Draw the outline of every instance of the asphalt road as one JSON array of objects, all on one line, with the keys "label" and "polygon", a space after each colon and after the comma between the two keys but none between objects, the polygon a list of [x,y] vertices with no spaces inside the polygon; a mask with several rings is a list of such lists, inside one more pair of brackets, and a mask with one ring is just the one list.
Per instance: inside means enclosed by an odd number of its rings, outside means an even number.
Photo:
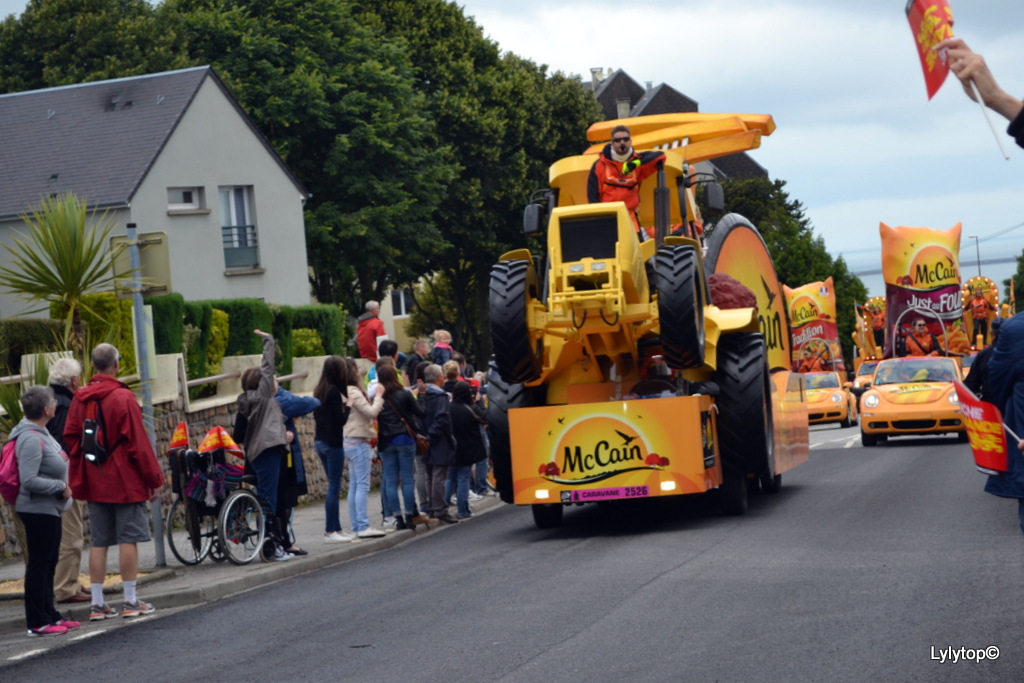
[{"label": "asphalt road", "polygon": [[[81,640],[4,638],[1,680],[260,681],[536,681],[540,680],[835,681],[1024,681],[1024,659],[1018,628],[1024,608],[1024,541],[1017,523],[1016,503],[982,493],[984,477],[974,471],[968,447],[951,438],[890,440],[884,447],[863,449],[856,429],[814,428],[810,462],[785,475],[782,493],[754,497],[746,517],[720,517],[714,496],[690,497],[660,504],[585,506],[569,511],[560,530],[536,531],[529,510],[508,507],[374,555],[193,609],[164,613]],[[998,660],[964,661],[964,657],[993,654],[998,647]],[[12,663],[9,658],[35,649],[45,650]]]}]

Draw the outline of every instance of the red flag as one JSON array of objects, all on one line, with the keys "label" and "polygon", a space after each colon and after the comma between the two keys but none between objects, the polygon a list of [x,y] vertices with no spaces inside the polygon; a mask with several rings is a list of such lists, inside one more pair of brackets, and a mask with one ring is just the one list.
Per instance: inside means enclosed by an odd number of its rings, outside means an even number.
[{"label": "red flag", "polygon": [[183,420],[177,427],[173,435],[169,446],[169,450],[173,450],[181,448],[188,449],[188,433],[186,424]]},{"label": "red flag", "polygon": [[222,447],[227,453],[240,458],[244,458],[244,452],[222,426],[215,426],[209,430],[197,450],[201,453],[212,452]]},{"label": "red flag", "polygon": [[979,399],[962,383],[956,381],[955,385],[970,444],[978,471],[987,474],[999,474],[1008,471],[1007,456],[1009,447],[1003,425],[1002,415],[996,406]]},{"label": "red flag", "polygon": [[947,76],[949,69],[944,49],[941,54],[931,48],[941,41],[952,36],[953,13],[946,0],[907,0],[906,12],[919,54],[924,75],[929,99],[939,90]]}]

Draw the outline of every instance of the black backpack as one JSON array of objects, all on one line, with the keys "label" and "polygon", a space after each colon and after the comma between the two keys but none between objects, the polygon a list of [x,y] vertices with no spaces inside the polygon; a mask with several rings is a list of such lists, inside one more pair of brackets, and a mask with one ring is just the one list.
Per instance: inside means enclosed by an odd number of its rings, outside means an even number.
[{"label": "black backpack", "polygon": [[109,457],[109,452],[105,446],[106,440],[102,414],[98,400],[87,400],[85,404],[85,415],[83,423],[83,430],[81,443],[83,456],[87,461],[101,466]]}]

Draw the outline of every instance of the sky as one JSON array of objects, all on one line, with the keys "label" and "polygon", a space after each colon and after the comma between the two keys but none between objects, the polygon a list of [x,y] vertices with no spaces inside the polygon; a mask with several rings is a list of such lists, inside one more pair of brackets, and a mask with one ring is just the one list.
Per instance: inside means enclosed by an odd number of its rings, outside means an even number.
[{"label": "sky", "polygon": [[[1007,120],[988,112],[1009,159],[1005,160],[979,106],[968,99],[952,75],[929,102],[903,0],[859,0],[855,2],[808,0],[641,0],[632,3],[568,0],[455,0],[500,48],[567,74],[577,74],[590,81],[590,68],[622,69],[638,82],[666,83],[699,103],[700,112],[772,114],[778,129],[749,154],[775,179],[785,180],[790,198],[801,202],[817,236],[863,280],[871,295],[884,295],[881,270],[879,223],[948,229],[962,222],[961,269],[965,277],[977,274],[979,255],[982,274],[1000,282],[1016,271],[1015,259],[1024,249],[1024,152],[1005,133]],[[1003,0],[949,0],[954,12],[954,32],[985,57],[1004,90],[1024,97],[1024,2]],[[28,4],[22,0],[0,0],[0,17],[19,12]]]},{"label": "sky", "polygon": [[[638,82],[666,83],[699,103],[700,112],[771,113],[778,129],[749,154],[776,179],[784,180],[790,198],[801,201],[817,235],[823,238],[830,253],[842,257],[855,273],[881,269],[879,223],[949,229],[962,222],[961,269],[965,277],[978,274],[978,252],[983,274],[999,282],[1016,271],[1016,263],[992,264],[987,261],[1016,257],[1024,251],[1024,153],[1005,132],[1008,122],[991,111],[992,122],[1011,160],[1005,161],[979,106],[968,99],[952,75],[930,102],[903,0],[859,0],[855,2],[823,2],[819,0],[651,0],[635,2],[519,0],[467,0],[458,3],[502,49],[589,81],[591,67],[622,69]],[[985,57],[1004,90],[1024,97],[1024,3],[989,0],[951,0],[955,33]],[[871,295],[885,295],[881,274],[861,276]]]}]

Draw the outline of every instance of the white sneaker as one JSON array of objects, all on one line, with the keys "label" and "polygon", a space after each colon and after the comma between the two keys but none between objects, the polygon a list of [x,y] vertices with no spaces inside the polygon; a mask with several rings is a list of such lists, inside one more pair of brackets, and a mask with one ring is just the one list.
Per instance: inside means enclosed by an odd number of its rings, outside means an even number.
[{"label": "white sneaker", "polygon": [[292,559],[294,555],[285,551],[282,547],[278,547],[272,559],[275,561],[286,561]]},{"label": "white sneaker", "polygon": [[384,531],[371,527],[367,527],[369,528],[363,530],[356,533],[356,536],[361,539],[366,538],[371,538],[382,537],[386,535]]},{"label": "white sneaker", "polygon": [[350,534],[342,532],[332,532],[331,534],[325,535],[324,540],[326,542],[348,542],[352,541],[355,537]]},{"label": "white sneaker", "polygon": [[483,496],[480,495],[475,492],[471,491],[468,494],[468,500],[472,502],[483,500]]},{"label": "white sneaker", "polygon": [[397,530],[396,525],[396,521],[395,517],[391,516],[392,517],[385,517],[383,520],[383,530],[387,533],[393,532]]}]

